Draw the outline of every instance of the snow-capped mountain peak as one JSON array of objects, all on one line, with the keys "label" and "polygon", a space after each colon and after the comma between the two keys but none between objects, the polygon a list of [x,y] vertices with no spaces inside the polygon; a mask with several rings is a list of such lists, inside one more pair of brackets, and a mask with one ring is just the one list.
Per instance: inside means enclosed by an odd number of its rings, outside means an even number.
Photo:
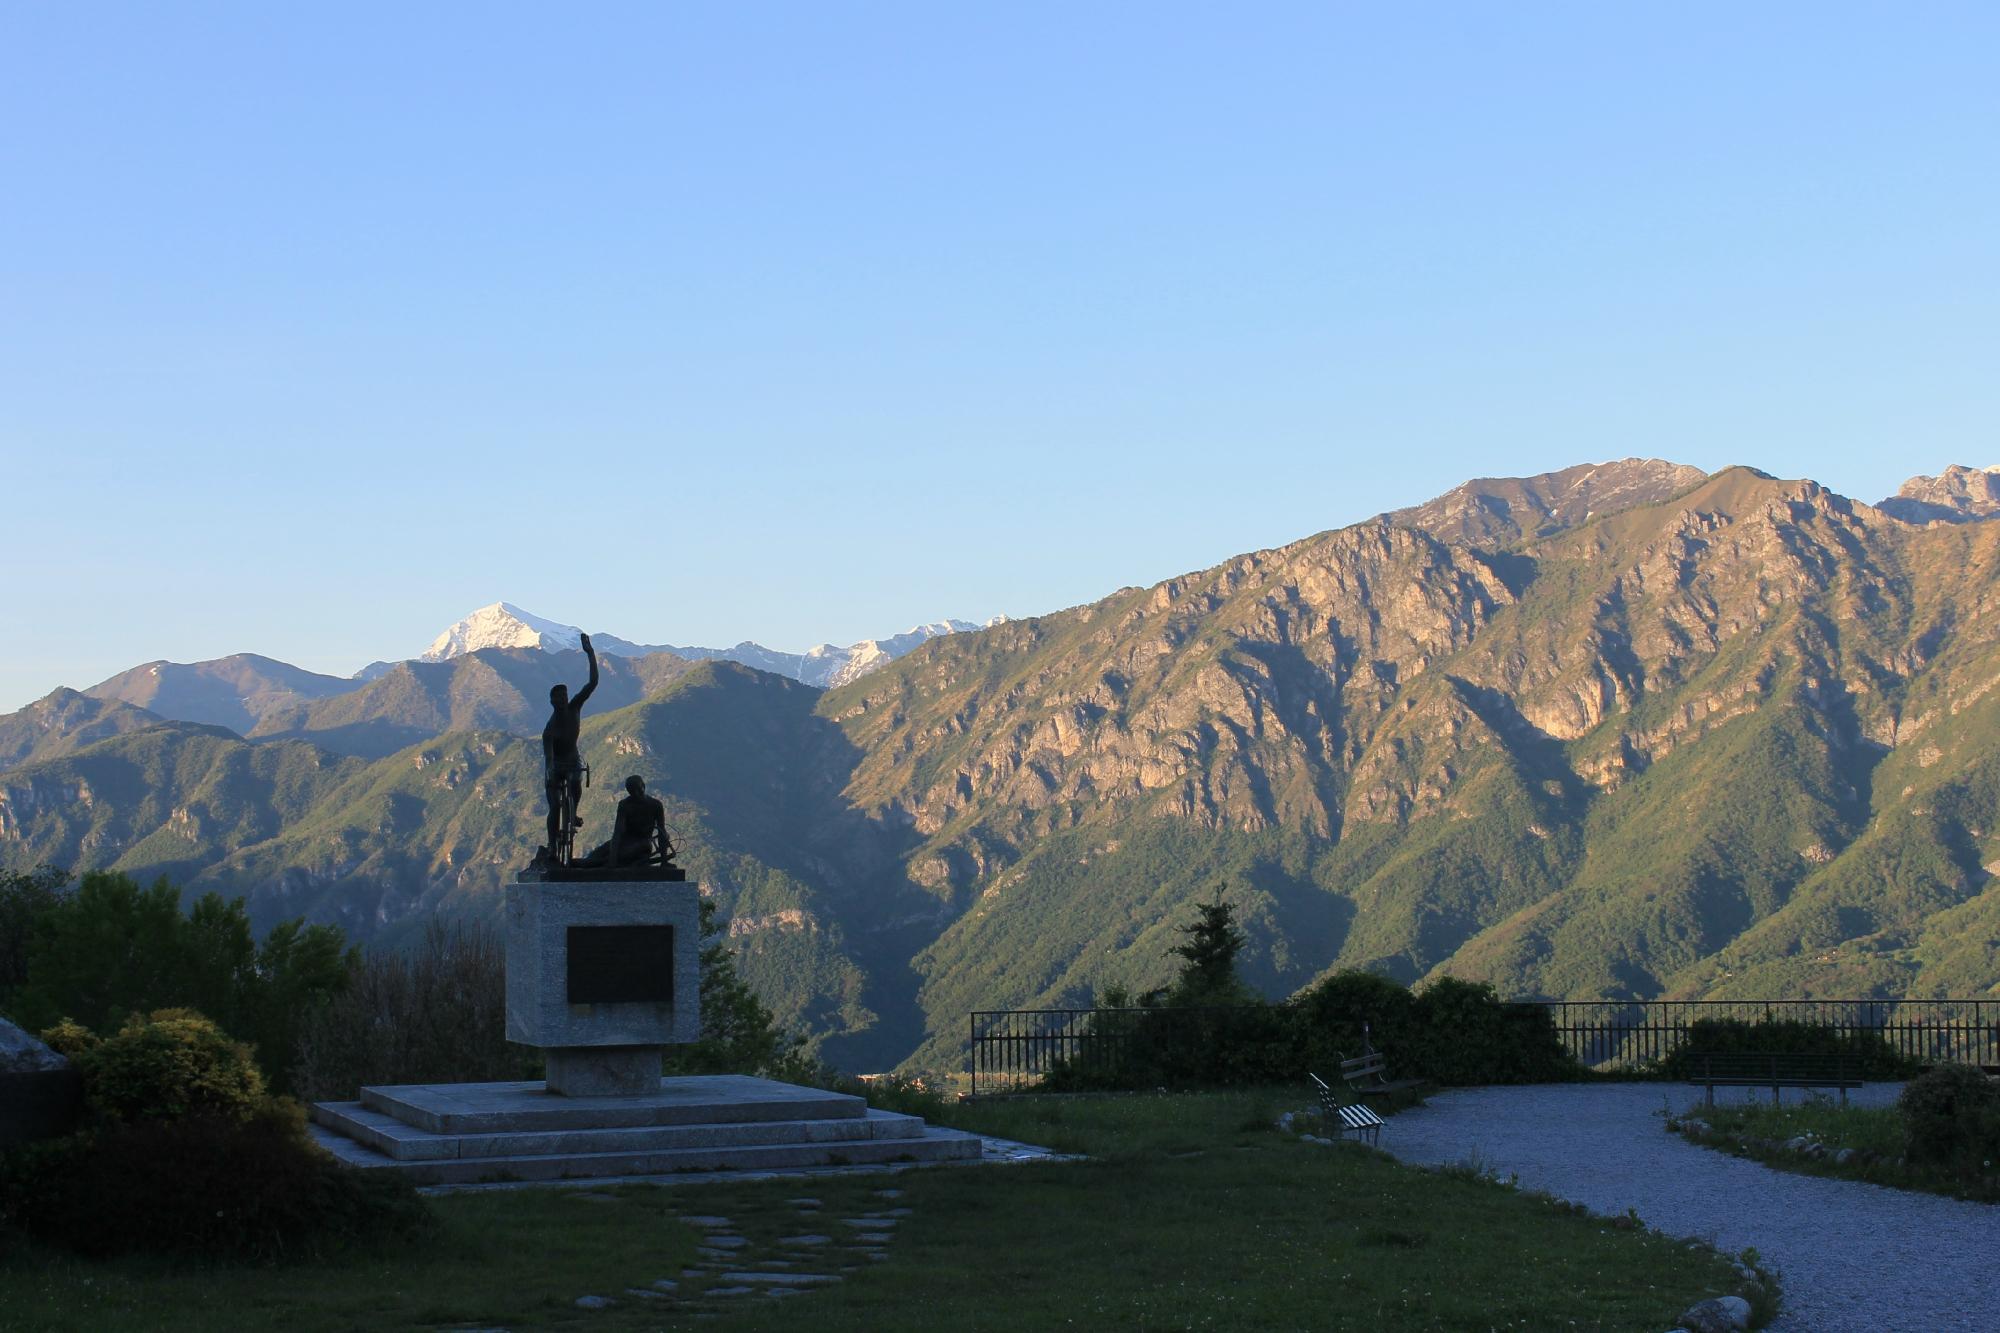
[{"label": "snow-capped mountain peak", "polygon": [[[593,634],[593,643],[602,656],[636,657],[665,652],[690,660],[724,659],[734,661],[824,689],[845,684],[909,652],[931,638],[982,628],[967,621],[949,619],[918,625],[890,638],[862,640],[844,647],[823,643],[802,654],[779,652],[748,641],[727,649],[637,644],[606,634]],[[436,663],[483,649],[533,649],[555,652],[579,649],[581,632],[578,627],[547,620],[504,601],[476,610],[441,633],[417,660]],[[388,669],[388,664],[374,664],[359,674],[365,678]],[[1002,623],[1006,617],[994,617],[986,627]]]},{"label": "snow-capped mountain peak", "polygon": [[481,649],[494,648],[538,648],[548,651],[561,651],[579,648],[581,631],[576,627],[549,621],[502,601],[475,611],[446,629],[417,660],[431,662],[442,661]]}]

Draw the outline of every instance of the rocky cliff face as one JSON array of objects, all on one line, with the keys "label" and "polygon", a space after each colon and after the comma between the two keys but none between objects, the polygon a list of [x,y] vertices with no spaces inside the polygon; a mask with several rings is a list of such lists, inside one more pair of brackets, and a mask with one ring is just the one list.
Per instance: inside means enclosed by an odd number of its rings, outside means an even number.
[{"label": "rocky cliff face", "polygon": [[[935,1004],[1056,1002],[1128,969],[1142,982],[1146,929],[1106,933],[1092,914],[1048,902],[1059,880],[1082,896],[1139,875],[1179,900],[1227,874],[1254,926],[1266,985],[1281,990],[1337,965],[1381,968],[1414,980],[1444,970],[1493,981],[1510,993],[1607,996],[1707,993],[1753,983],[1771,994],[1991,986],[2000,973],[1963,965],[1924,906],[1862,911],[1820,901],[1862,896],[1870,833],[1941,862],[1918,899],[1959,906],[1983,883],[1989,819],[1879,834],[1900,798],[1877,785],[1947,697],[1981,717],[2000,662],[1991,634],[1993,530],[1914,529],[1817,486],[1737,469],[1709,478],[1646,462],[1517,483],[1480,483],[1424,507],[923,653],[823,702],[863,752],[849,796],[916,831],[911,877],[940,898],[952,923],[918,961]],[[1163,824],[1201,834],[1184,865],[1121,866]],[[1039,912],[1045,965],[1023,976],[992,967]],[[1114,918],[1139,910],[1130,885],[1100,904]],[[1624,498],[1607,513],[1578,481]],[[1804,937],[1837,952],[1803,963]],[[1930,764],[1977,763],[1972,746]]]},{"label": "rocky cliff face", "polygon": [[1942,522],[1955,523],[1980,520],[2000,514],[2000,469],[1990,468],[1977,469],[1956,465],[1948,467],[1939,477],[1919,476],[1906,481],[1896,496],[1882,501],[1878,508],[1893,517],[1915,523]]}]

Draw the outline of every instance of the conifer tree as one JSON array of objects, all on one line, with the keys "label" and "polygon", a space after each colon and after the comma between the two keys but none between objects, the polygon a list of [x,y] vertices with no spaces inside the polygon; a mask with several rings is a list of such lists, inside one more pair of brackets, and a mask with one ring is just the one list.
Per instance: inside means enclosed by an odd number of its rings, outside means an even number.
[{"label": "conifer tree", "polygon": [[1168,952],[1184,960],[1179,974],[1167,997],[1169,1005],[1238,1004],[1253,998],[1236,974],[1234,961],[1246,942],[1243,933],[1234,925],[1233,908],[1223,900],[1220,884],[1213,902],[1196,902],[1197,917],[1194,923],[1178,928],[1188,939]]}]

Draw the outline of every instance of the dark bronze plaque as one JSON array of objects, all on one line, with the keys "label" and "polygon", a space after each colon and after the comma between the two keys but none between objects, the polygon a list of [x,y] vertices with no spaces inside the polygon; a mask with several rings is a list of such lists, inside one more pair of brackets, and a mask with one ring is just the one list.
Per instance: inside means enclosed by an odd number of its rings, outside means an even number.
[{"label": "dark bronze plaque", "polygon": [[632,926],[572,926],[567,928],[567,1002],[573,1005],[673,1001],[673,926],[664,925]]}]

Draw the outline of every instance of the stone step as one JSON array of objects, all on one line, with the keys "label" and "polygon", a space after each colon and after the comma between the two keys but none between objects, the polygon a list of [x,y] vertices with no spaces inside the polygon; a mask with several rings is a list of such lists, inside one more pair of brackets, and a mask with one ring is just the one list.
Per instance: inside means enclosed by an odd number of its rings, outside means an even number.
[{"label": "stone step", "polygon": [[654,1126],[864,1118],[867,1108],[863,1098],[748,1076],[719,1075],[664,1078],[657,1092],[625,1096],[570,1097],[549,1093],[542,1082],[406,1085],[361,1088],[361,1102],[366,1108],[435,1134],[476,1134]]},{"label": "stone step", "polygon": [[610,1152],[629,1152],[697,1148],[722,1148],[788,1144],[828,1144],[913,1138],[923,1134],[924,1122],[918,1117],[874,1110],[853,1118],[623,1126],[465,1134],[430,1132],[357,1102],[315,1104],[312,1110],[313,1121],[399,1162]]},{"label": "stone step", "polygon": [[605,1152],[557,1152],[498,1157],[410,1160],[397,1160],[318,1124],[310,1127],[313,1137],[345,1164],[358,1168],[393,1170],[419,1184],[465,1184],[508,1181],[552,1181],[608,1176],[667,1176],[690,1172],[783,1170],[829,1166],[851,1166],[977,1160],[983,1151],[980,1136],[928,1126],[918,1136],[836,1142],[806,1142]]}]

